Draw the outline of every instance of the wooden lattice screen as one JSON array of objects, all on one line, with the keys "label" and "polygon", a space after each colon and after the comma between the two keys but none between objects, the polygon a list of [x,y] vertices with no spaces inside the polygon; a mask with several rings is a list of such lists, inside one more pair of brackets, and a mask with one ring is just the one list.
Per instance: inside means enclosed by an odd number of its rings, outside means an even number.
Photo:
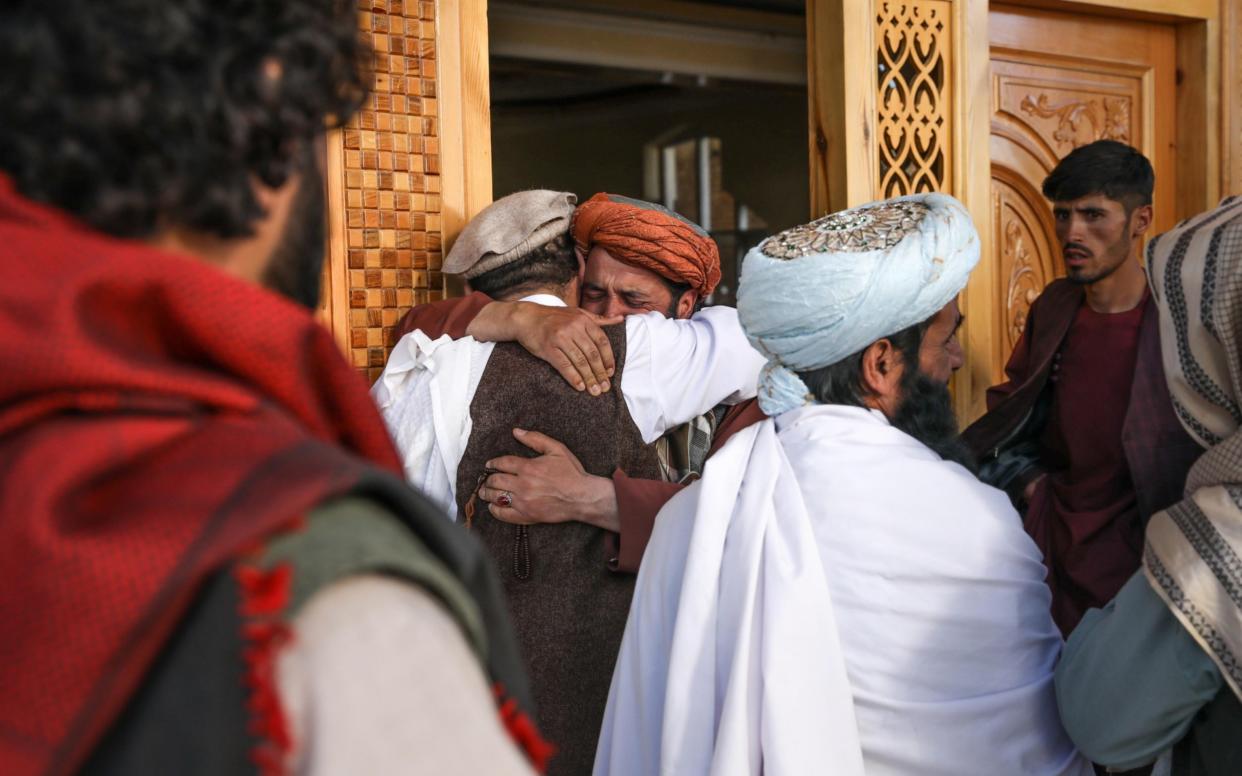
[{"label": "wooden lattice screen", "polygon": [[375,49],[375,84],[369,101],[345,129],[329,138],[327,174],[331,229],[323,315],[347,350],[353,364],[373,381],[380,372],[394,343],[393,326],[411,305],[441,298],[444,290],[440,272],[442,259],[440,137],[437,99],[436,2],[410,0],[359,0],[359,23]]},{"label": "wooden lattice screen", "polygon": [[876,3],[876,33],[878,149],[878,192],[881,197],[936,191],[952,191],[952,101],[950,76],[952,5],[948,0],[882,0]]}]

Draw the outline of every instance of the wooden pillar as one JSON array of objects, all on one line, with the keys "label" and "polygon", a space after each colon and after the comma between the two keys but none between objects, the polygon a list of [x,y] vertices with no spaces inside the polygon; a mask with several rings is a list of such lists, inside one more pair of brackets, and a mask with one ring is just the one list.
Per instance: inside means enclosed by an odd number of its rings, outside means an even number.
[{"label": "wooden pillar", "polygon": [[876,127],[876,74],[873,0],[806,0],[807,25],[808,103],[811,214],[814,218],[874,199],[877,162]]},{"label": "wooden pillar", "polygon": [[490,122],[488,117],[486,0],[359,0],[359,24],[375,50],[374,86],[368,102],[346,127],[328,137],[325,172],[330,228],[320,317],[333,331],[353,364],[372,380],[378,376],[394,343],[393,326],[411,305],[443,298],[446,284],[440,272],[444,252],[466,220],[491,200]]},{"label": "wooden pillar", "polygon": [[1238,51],[1242,43],[1242,0],[1222,0],[1221,37],[1220,48],[1222,63],[1221,93],[1222,97],[1222,163],[1221,196],[1242,194],[1242,51]]},{"label": "wooden pillar", "polygon": [[1222,90],[1220,43],[1220,19],[1216,17],[1217,8],[1214,2],[1205,4],[1208,17],[1183,21],[1177,25],[1177,70],[1179,74],[1175,110],[1176,118],[1176,147],[1178,171],[1176,184],[1175,215],[1178,220],[1186,219],[1215,206],[1219,202],[1222,180],[1227,173],[1222,162],[1221,124],[1224,119],[1221,112]]},{"label": "wooden pillar", "polygon": [[[488,0],[439,0],[438,56],[442,138],[442,179],[443,245],[446,252],[464,225],[492,201],[492,151],[490,115]],[[461,295],[462,287],[456,278],[445,277],[444,288],[451,295]]]},{"label": "wooden pillar", "polygon": [[966,355],[966,364],[954,376],[952,386],[956,411],[963,427],[984,413],[986,388],[997,383],[1004,363],[997,355],[997,335],[1004,312],[995,292],[1000,279],[993,248],[993,213],[990,144],[991,87],[987,0],[953,0],[952,16],[954,23],[951,52],[955,94],[952,111],[953,116],[954,176],[951,193],[958,197],[970,211],[981,242],[980,261],[959,301],[966,319],[958,336]]},{"label": "wooden pillar", "polygon": [[807,7],[811,189],[811,208],[814,216],[882,198],[936,191],[957,195],[971,212],[984,246],[983,257],[961,302],[968,319],[962,334],[968,364],[954,379],[955,404],[964,418],[973,413],[991,382],[994,274],[989,262],[989,212],[987,0],[809,0]]}]

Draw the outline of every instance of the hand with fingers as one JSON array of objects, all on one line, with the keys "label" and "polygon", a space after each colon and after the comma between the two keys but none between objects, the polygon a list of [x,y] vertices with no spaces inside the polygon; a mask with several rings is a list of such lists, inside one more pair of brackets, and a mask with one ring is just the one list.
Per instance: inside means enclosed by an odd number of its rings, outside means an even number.
[{"label": "hand with fingers", "polygon": [[484,308],[468,327],[467,332],[477,340],[494,342],[517,341],[529,352],[552,365],[568,383],[578,390],[587,390],[594,396],[610,390],[610,379],[615,371],[615,362],[610,343],[601,327],[620,323],[625,319],[621,316],[599,316],[577,308],[555,307],[526,302],[493,302]]},{"label": "hand with fingers", "polygon": [[571,521],[583,522],[615,532],[620,531],[614,485],[610,479],[588,474],[571,451],[558,441],[538,432],[513,429],[514,437],[539,454],[535,459],[518,456],[504,456],[487,462],[487,468],[496,471],[487,478],[478,492],[480,498],[489,503],[489,512],[499,520],[516,524],[557,523]]}]

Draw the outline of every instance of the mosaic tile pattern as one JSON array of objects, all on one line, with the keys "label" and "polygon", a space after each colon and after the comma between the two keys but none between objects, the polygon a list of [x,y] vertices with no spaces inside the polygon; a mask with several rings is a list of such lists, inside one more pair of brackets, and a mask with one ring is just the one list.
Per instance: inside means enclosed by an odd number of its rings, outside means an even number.
[{"label": "mosaic tile pattern", "polygon": [[435,2],[408,0],[358,0],[360,28],[370,35],[375,52],[375,85],[369,101],[342,133],[346,219],[347,279],[350,335],[349,348],[352,363],[373,381],[379,375],[395,342],[392,328],[410,306],[443,298],[442,264],[440,148],[436,74]]}]

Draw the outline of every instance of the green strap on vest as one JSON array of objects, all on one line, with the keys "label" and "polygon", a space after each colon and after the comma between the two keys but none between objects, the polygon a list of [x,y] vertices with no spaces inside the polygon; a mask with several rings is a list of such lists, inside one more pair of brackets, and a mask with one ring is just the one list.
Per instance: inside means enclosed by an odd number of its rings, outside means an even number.
[{"label": "green strap on vest", "polygon": [[285,534],[269,543],[259,563],[265,570],[285,562],[293,567],[291,599],[284,618],[291,620],[314,593],[344,578],[364,574],[383,574],[406,580],[436,596],[460,625],[476,654],[483,660],[486,656],[486,638],[481,615],[474,601],[448,570],[426,547],[423,543],[382,507],[367,499],[359,497],[342,497],[309,512],[305,529]]}]

